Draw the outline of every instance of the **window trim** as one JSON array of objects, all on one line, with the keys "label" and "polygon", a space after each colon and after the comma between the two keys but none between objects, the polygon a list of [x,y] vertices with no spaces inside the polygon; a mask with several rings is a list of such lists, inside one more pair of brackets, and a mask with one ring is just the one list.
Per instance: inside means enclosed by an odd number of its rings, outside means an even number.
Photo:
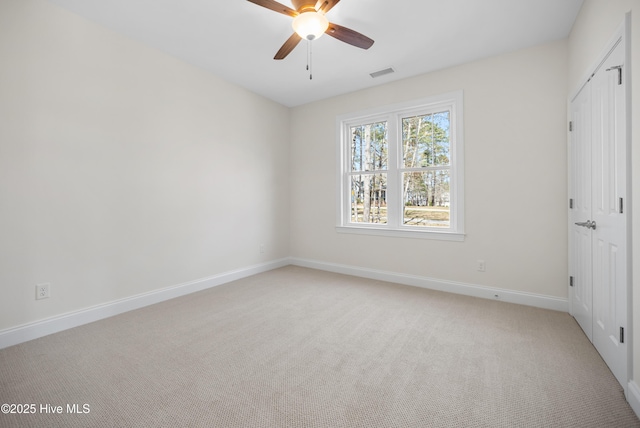
[{"label": "window trim", "polygon": [[[464,149],[463,126],[463,91],[460,90],[406,102],[378,107],[337,116],[336,121],[337,179],[336,232],[345,233],[454,241],[463,241],[465,236],[464,231]],[[450,198],[450,228],[443,230],[432,228],[426,229],[398,224],[362,224],[352,223],[345,207],[350,206],[348,198],[347,179],[349,168],[349,154],[350,140],[348,135],[350,126],[379,121],[387,121],[388,140],[396,139],[393,149],[389,143],[388,179],[397,183],[398,178],[391,176],[399,174],[398,170],[402,168],[400,146],[397,142],[402,140],[400,123],[402,118],[412,114],[419,114],[438,108],[450,109],[451,156],[450,175],[451,179]],[[387,192],[389,214],[401,208],[400,194]],[[401,215],[396,215],[396,219],[400,219]]]}]

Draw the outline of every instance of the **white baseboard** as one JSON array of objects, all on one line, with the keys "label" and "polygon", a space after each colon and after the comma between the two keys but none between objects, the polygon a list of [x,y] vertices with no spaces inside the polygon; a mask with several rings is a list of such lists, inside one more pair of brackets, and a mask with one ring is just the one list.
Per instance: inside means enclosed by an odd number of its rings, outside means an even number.
[{"label": "white baseboard", "polygon": [[288,265],[290,264],[290,259],[287,258],[252,266],[188,282],[146,293],[87,308],[0,331],[0,349],[4,348],[68,329],[157,303],[233,281]]},{"label": "white baseboard", "polygon": [[398,273],[330,263],[296,258],[291,258],[290,263],[294,265],[355,276],[391,282],[435,290],[476,297],[502,301],[553,310],[567,312],[569,308],[567,299],[495,288],[478,285]]},{"label": "white baseboard", "polygon": [[640,418],[640,388],[635,381],[631,380],[628,384],[627,393],[627,400],[638,418]]},{"label": "white baseboard", "polygon": [[[228,272],[180,284],[155,291],[134,296],[68,313],[0,331],[0,349],[109,317],[226,283],[291,264],[310,268],[436,290],[489,299],[496,299],[507,302],[561,311],[568,312],[568,303],[566,299],[507,290],[451,281],[384,271],[296,258],[286,258],[274,261]],[[636,395],[640,398],[640,390],[635,389]]]}]

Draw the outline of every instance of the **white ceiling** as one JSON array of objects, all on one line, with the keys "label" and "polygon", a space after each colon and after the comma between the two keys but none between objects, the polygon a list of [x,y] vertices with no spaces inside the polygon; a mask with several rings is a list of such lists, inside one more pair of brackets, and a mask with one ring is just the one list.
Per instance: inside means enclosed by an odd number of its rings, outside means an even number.
[{"label": "white ceiling", "polygon": [[[326,14],[330,21],[362,33],[375,40],[375,44],[367,51],[346,44],[326,35],[313,42],[313,81],[305,69],[307,62],[306,41],[302,41],[288,57],[281,61],[272,60],[274,54],[292,33],[291,18],[243,0],[48,0],[84,17],[192,64],[203,68],[223,78],[287,106],[294,106],[483,58],[567,37],[584,0],[343,0]],[[395,73],[374,79],[368,74],[393,66]],[[291,7],[289,0],[282,0],[283,4]]]}]

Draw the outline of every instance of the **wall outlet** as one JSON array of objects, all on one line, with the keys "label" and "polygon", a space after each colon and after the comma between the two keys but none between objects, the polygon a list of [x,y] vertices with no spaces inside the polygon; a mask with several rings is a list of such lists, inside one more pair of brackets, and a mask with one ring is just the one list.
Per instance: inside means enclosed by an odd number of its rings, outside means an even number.
[{"label": "wall outlet", "polygon": [[477,270],[480,272],[485,272],[486,270],[486,265],[484,260],[477,260]]},{"label": "wall outlet", "polygon": [[45,299],[50,297],[50,283],[44,283],[36,285],[36,300]]},{"label": "wall outlet", "polygon": [[259,252],[261,253],[265,253],[265,246],[264,244],[260,244],[259,247]]}]

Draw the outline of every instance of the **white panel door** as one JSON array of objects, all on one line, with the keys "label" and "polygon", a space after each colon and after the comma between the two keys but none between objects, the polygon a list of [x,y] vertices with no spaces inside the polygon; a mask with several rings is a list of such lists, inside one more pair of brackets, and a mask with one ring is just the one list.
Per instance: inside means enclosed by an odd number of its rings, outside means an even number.
[{"label": "white panel door", "polygon": [[570,149],[570,174],[569,178],[571,205],[569,220],[570,246],[569,272],[572,279],[571,312],[589,339],[592,340],[592,320],[593,316],[592,307],[592,229],[579,225],[591,220],[591,115],[591,96],[590,86],[586,85],[571,104],[571,119],[572,127]]},{"label": "white panel door", "polygon": [[626,188],[626,106],[624,83],[624,47],[620,42],[610,54],[591,80],[592,130],[592,220],[597,225],[593,231],[593,343],[620,382],[626,386],[627,349],[623,339],[627,316],[627,218],[625,214]]},{"label": "white panel door", "polygon": [[622,386],[626,388],[628,380],[627,368],[628,350],[624,332],[627,328],[627,303],[628,299],[627,252],[627,164],[628,150],[626,128],[627,109],[625,75],[625,50],[622,37],[604,60],[591,78],[572,102],[570,111],[572,126],[569,156],[570,163],[569,190],[572,206],[570,210],[569,268],[572,281],[570,296],[571,312],[603,358]]}]

